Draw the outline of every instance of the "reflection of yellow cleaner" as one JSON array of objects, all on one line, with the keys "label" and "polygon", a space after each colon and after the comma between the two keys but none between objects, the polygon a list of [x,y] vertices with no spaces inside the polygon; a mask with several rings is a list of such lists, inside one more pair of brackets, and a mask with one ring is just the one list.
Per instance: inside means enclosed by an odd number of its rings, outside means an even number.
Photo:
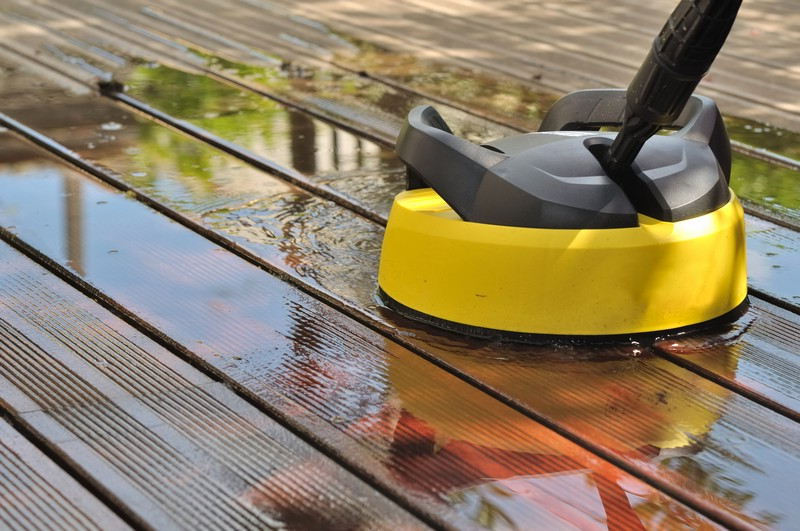
[{"label": "reflection of yellow cleaner", "polygon": [[[646,378],[639,363],[631,360],[593,362],[555,361],[537,358],[495,360],[477,357],[460,359],[459,366],[480,380],[493,382],[492,374],[502,369],[504,392],[527,404],[559,424],[581,433],[588,439],[620,453],[646,453],[691,446],[702,439],[717,419],[730,392],[699,375],[689,372],[662,358],[647,359],[648,373],[661,374],[659,378]],[[427,373],[404,368],[402,364],[394,363],[389,366],[389,376],[400,407],[432,428],[441,444],[451,440],[468,442],[488,448],[538,454],[551,452],[554,448],[568,454],[573,446],[547,428],[495,401],[481,401],[482,409],[453,407],[451,392]],[[710,359],[705,361],[719,375],[733,378],[737,367],[736,345],[723,352],[697,353]],[[720,399],[699,403],[696,399],[698,390]],[[625,440],[619,440],[619,434],[624,434]]]},{"label": "reflection of yellow cleaner", "polygon": [[[454,404],[452,392],[435,374],[391,357],[388,375],[397,412],[391,452],[394,473],[412,489],[432,488],[425,481],[435,481],[437,489],[447,494],[459,510],[489,528],[487,516],[500,528],[561,528],[567,524],[581,528],[640,528],[640,522],[659,522],[658,528],[697,528],[685,508],[665,498],[652,499],[653,491],[616,467],[498,401],[488,400],[475,388],[475,402],[468,391]],[[695,453],[720,415],[731,392],[662,358],[647,359],[648,371],[661,377],[647,378],[639,360],[626,359],[597,362],[554,361],[526,352],[525,357],[496,360],[479,356],[460,358],[458,367],[490,384],[502,374],[504,391],[564,427],[620,455],[647,460]],[[734,377],[738,360],[733,346],[724,352],[697,353],[708,358],[709,368],[724,377]],[[697,402],[698,391],[713,399]],[[604,520],[612,513],[614,522]],[[607,511],[609,502],[615,510]]]},{"label": "reflection of yellow cleaner", "polygon": [[[412,318],[471,335],[532,339],[543,336],[625,336],[674,332],[738,316],[747,298],[742,208],[728,185],[731,161],[730,144],[719,112],[713,101],[691,94],[724,43],[741,1],[718,0],[701,3],[683,0],[660,34],[628,90],[588,90],[567,95],[553,106],[538,132],[514,136],[479,146],[454,136],[440,115],[431,106],[413,109],[397,141],[397,154],[407,164],[410,190],[395,198],[384,241],[379,274],[381,292],[388,305]],[[597,132],[602,126],[621,126],[619,134]],[[652,136],[661,128],[677,129],[670,135]]]}]

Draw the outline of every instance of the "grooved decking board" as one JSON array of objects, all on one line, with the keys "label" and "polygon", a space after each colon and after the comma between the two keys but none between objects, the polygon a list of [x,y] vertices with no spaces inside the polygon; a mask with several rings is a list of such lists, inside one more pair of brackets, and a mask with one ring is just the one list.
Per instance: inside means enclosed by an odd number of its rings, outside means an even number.
[{"label": "grooved decking board", "polygon": [[10,425],[6,420],[0,418],[0,528],[15,530],[58,530],[81,529],[102,531],[130,529],[128,525],[98,500]]},{"label": "grooved decking board", "polygon": [[764,396],[785,410],[796,419],[800,416],[800,359],[798,355],[797,316],[753,298],[753,309],[726,333],[713,335],[703,334],[665,340],[656,344],[657,349],[707,371],[714,376],[719,374],[716,359],[728,352],[735,352],[739,361],[734,382],[748,390]]},{"label": "grooved decking board", "polygon": [[[115,498],[136,521],[157,528],[261,529],[289,526],[416,528],[424,525],[228,390],[206,377],[3,243],[0,251],[0,400],[52,450],[74,464],[85,479]],[[62,525],[71,526],[65,515]]]},{"label": "grooved decking board", "polygon": [[[515,522],[549,527],[568,524],[589,527],[665,520],[670,525],[690,527],[711,525],[702,516],[389,340],[373,332],[122,194],[116,193],[45,159],[6,165],[1,180],[0,222],[29,244],[70,269],[181,344],[190,355],[259,402],[360,470],[419,508],[452,525],[484,524],[486,507]],[[83,229],[80,238],[63,239],[69,232],[56,203],[63,200],[60,183],[70,181],[75,185],[66,195],[81,205]]]},{"label": "grooved decking board", "polygon": [[[330,294],[345,307],[353,307],[373,323],[416,348],[441,359],[531,411],[595,444],[644,473],[668,482],[731,517],[753,522],[766,522],[773,518],[789,523],[794,516],[773,467],[791,468],[798,457],[793,441],[795,424],[667,361],[649,358],[632,358],[606,363],[586,361],[607,358],[615,353],[575,350],[518,348],[462,340],[454,336],[440,335],[405,323],[370,302],[374,287],[374,256],[366,262],[363,252],[379,242],[360,230],[370,224],[351,215],[333,221],[330,215],[344,216],[345,211],[334,209],[304,194],[288,194],[285,188],[274,196],[238,209],[213,213],[266,239],[256,246],[242,238],[237,240],[256,250],[267,263],[302,282]],[[248,291],[232,290],[226,295],[235,297],[235,305],[221,301],[209,309],[202,296],[196,304],[188,304],[192,285],[214,286],[227,277],[217,265],[210,269],[193,254],[194,269],[181,268],[185,278],[149,266],[155,253],[168,263],[181,263],[181,247],[172,242],[160,244],[164,230],[143,231],[142,221],[133,222],[133,206],[106,198],[106,203],[90,210],[101,215],[105,206],[139,227],[139,233],[157,233],[159,241],[129,242],[132,232],[105,218],[89,225],[103,230],[89,241],[106,241],[91,254],[96,266],[83,272],[88,280],[214,364],[224,362],[225,372],[242,385],[263,393],[274,391],[249,375],[268,375],[262,337],[281,337],[262,328],[256,315],[286,315],[287,310],[252,313],[250,300],[259,293],[252,285]],[[23,239],[64,265],[72,263],[53,242],[49,221],[13,214],[2,221],[15,226]],[[328,328],[334,316],[306,317],[299,336],[294,331],[286,348],[297,351],[296,340],[311,336],[322,351],[316,363],[331,364],[340,351],[316,338]],[[441,426],[435,396],[406,402],[409,409],[426,418],[427,423]],[[120,276],[147,279],[146,289],[132,290],[119,282]],[[405,376],[407,382],[420,382],[433,367],[425,363]],[[697,483],[694,473],[675,465],[686,460],[694,463],[693,469],[712,476],[709,482]],[[467,418],[481,418],[480,428],[496,434],[495,422],[467,409]],[[399,396],[417,395],[402,382],[394,384]],[[728,371],[735,370],[734,356],[719,360]],[[352,382],[374,382],[374,375],[363,374]],[[453,402],[450,386],[432,384],[448,390],[447,409]],[[728,477],[744,482],[745,488],[728,483]],[[232,352],[242,352],[233,358],[214,359]],[[752,478],[771,478],[769,487]],[[288,315],[308,315],[291,308]],[[285,392],[300,392],[289,383]],[[25,205],[13,200],[14,211]],[[307,390],[297,398],[309,401]],[[279,283],[270,290],[287,290]],[[227,261],[225,253],[214,261]],[[570,360],[558,363],[553,357]],[[305,356],[316,352],[300,350]]]},{"label": "grooved decking board", "polygon": [[[553,23],[550,29],[543,23],[551,19],[560,20],[562,15],[543,4],[533,3],[529,11],[513,8],[518,25],[530,31],[530,37],[514,33],[514,26],[505,29],[502,24],[488,25],[486,12],[503,10],[492,3],[458,2],[445,17],[434,12],[445,8],[441,3],[397,6],[388,2],[371,3],[369,10],[357,2],[320,0],[300,3],[278,2],[291,13],[323,21],[342,31],[400,50],[427,50],[433,55],[530,80],[563,90],[572,90],[605,84],[612,86],[626,86],[632,76],[635,67],[620,64],[620,58],[634,62],[646,55],[646,45],[639,49],[637,42],[655,37],[655,31],[648,38],[618,30],[610,32],[603,17],[594,21],[575,19],[569,28]],[[724,104],[723,109],[727,112],[798,129],[798,105],[794,95],[800,85],[795,74],[792,78],[791,68],[770,68],[727,57],[724,51],[715,69],[725,74],[726,84],[718,83],[715,77],[705,80],[702,90]],[[770,33],[750,38],[750,55],[756,57],[764,50],[768,53],[771,46]],[[665,6],[661,11],[651,13],[660,28],[672,7]],[[257,2],[250,2],[251,11],[265,13],[267,8]],[[635,13],[638,7],[626,6],[625,13],[618,13],[615,18],[625,21],[628,10]],[[592,12],[602,13],[603,8],[584,1],[583,6],[591,6]],[[731,42],[748,38],[746,32],[733,35]],[[762,97],[772,91],[779,91],[772,99]],[[743,68],[751,70],[747,76],[739,74]],[[616,38],[601,38],[611,32]],[[240,10],[239,14],[243,20],[247,16]]]}]

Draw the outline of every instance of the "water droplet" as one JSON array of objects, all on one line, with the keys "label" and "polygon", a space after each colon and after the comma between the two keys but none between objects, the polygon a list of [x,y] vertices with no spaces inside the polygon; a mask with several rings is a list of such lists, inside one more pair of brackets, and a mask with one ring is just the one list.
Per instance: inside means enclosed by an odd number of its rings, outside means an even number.
[{"label": "water droplet", "polygon": [[119,123],[112,121],[101,124],[101,129],[107,131],[114,131],[119,130],[123,128],[123,125]]}]

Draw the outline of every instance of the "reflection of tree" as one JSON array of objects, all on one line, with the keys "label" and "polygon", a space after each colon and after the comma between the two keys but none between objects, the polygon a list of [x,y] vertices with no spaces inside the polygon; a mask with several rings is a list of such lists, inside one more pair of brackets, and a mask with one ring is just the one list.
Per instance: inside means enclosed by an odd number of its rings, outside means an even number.
[{"label": "reflection of tree", "polygon": [[747,199],[778,213],[800,219],[800,186],[797,185],[800,175],[797,171],[770,164],[755,158],[735,154],[733,163],[731,186],[740,197]]},{"label": "reflection of tree", "polygon": [[727,116],[725,122],[729,135],[733,139],[795,159],[800,161],[800,133],[774,127],[748,119]]},{"label": "reflection of tree", "polygon": [[[224,137],[228,135],[248,147],[260,140],[256,133],[268,143],[272,140],[274,123],[285,119],[284,110],[274,102],[264,98],[252,98],[242,97],[239,91],[201,75],[197,75],[166,67],[142,65],[133,70],[126,81],[132,94],[158,109],[173,116],[189,120]],[[163,172],[159,168],[173,168],[178,170],[167,171],[180,179],[192,181],[187,187],[209,191],[213,190],[211,182],[215,176],[219,152],[201,143],[188,141],[184,136],[165,129],[159,123],[141,122],[137,162],[148,169],[147,174],[136,177],[136,184],[140,186],[153,183]]]},{"label": "reflection of tree", "polygon": [[299,171],[307,175],[314,175],[316,172],[316,133],[314,121],[307,115],[297,112],[291,112],[289,116],[290,139],[292,166]]},{"label": "reflection of tree", "polygon": [[66,232],[65,236],[66,248],[66,254],[69,266],[82,276],[85,274],[84,263],[83,206],[81,177],[71,173],[63,176],[64,186],[65,214],[66,218],[65,223]]},{"label": "reflection of tree", "polygon": [[[286,109],[272,100],[239,90],[206,77],[161,66],[144,65],[136,68],[128,80],[133,95],[172,115],[190,120],[222,137],[252,149],[262,140],[268,145],[274,144],[277,125],[289,122],[291,158],[277,162],[290,165],[310,175],[316,170],[313,151],[315,130],[308,115]],[[532,130],[555,98],[552,94],[539,92],[512,80],[483,75],[454,67],[431,70],[431,65],[414,57],[388,53],[378,48],[359,42],[362,52],[358,59],[368,71],[383,74],[413,86],[424,92],[438,95],[489,114],[499,120]],[[401,118],[414,106],[421,103],[420,98],[351,74],[326,71],[289,64],[285,67],[248,65],[197,52],[211,66],[263,85],[271,91],[295,98],[315,98],[316,102],[330,100],[356,109],[369,105],[395,120]],[[740,196],[785,215],[800,216],[800,188],[796,187],[797,172],[748,157],[736,156],[734,162],[732,186]],[[143,159],[155,156],[161,160],[171,156],[181,171],[205,181],[211,180],[211,152],[167,142],[155,131],[156,127],[143,127]],[[771,129],[759,123],[736,118],[725,118],[732,137],[791,157],[800,158],[799,134]],[[484,133],[467,120],[456,133],[463,136],[480,138]]]},{"label": "reflection of tree", "polygon": [[469,70],[453,65],[431,62],[414,55],[397,53],[348,36],[342,36],[358,47],[360,52],[355,58],[342,55],[339,59],[344,62],[352,62],[369,73],[400,82],[421,92],[438,96],[498,118],[507,123],[529,130],[536,129],[544,111],[558,98],[553,92],[537,90],[527,84],[515,81],[510,78]]},{"label": "reflection of tree", "polygon": [[[306,113],[285,107],[268,98],[221,83],[204,76],[157,65],[143,65],[134,69],[127,80],[128,93],[144,102],[177,118],[186,120],[214,134],[282,165],[292,167],[308,175],[331,171],[377,170],[387,163],[397,164],[395,157],[387,158],[387,150],[311,117]],[[137,123],[140,136],[135,161],[138,168],[130,178],[136,186],[152,188],[158,180],[169,177],[180,183],[189,194],[213,195],[215,183],[226,181],[225,169],[234,160],[215,149],[198,142],[193,142],[154,122]],[[293,82],[303,82],[277,76],[264,76],[278,91],[291,89]]]}]

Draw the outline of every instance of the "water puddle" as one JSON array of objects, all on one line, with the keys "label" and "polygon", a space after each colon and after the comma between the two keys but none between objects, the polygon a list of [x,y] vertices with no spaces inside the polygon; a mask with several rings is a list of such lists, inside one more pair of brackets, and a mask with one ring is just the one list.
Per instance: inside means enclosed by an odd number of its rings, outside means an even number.
[{"label": "water puddle", "polygon": [[767,150],[770,152],[800,161],[800,134],[792,131],[756,121],[738,117],[726,116],[725,121],[730,138],[748,145]]},{"label": "water puddle", "polygon": [[369,141],[259,95],[215,81],[207,77],[157,65],[146,65],[134,69],[125,80],[127,91],[130,95],[176,118],[186,120],[219,136],[285,166],[291,166],[308,175],[329,172],[363,170],[379,172],[396,164],[391,152]]},{"label": "water puddle", "polygon": [[[347,453],[355,450],[342,437],[356,440],[361,461],[389,482],[451,508],[457,515],[490,527],[533,517],[544,524],[604,528],[616,521],[653,521],[684,527],[707,523],[702,518],[515,411],[407,351],[347,319],[329,307],[290,288],[288,284],[239,259],[130,198],[46,159],[34,157],[0,166],[0,223],[54,260],[66,266],[275,407],[280,407],[296,421],[317,431],[323,422],[327,439]],[[5,136],[3,142],[11,146],[21,144]],[[298,518],[287,509],[286,519]]]},{"label": "water puddle", "polygon": [[734,152],[731,180],[731,186],[742,200],[750,204],[795,224],[800,224],[800,172]]}]

